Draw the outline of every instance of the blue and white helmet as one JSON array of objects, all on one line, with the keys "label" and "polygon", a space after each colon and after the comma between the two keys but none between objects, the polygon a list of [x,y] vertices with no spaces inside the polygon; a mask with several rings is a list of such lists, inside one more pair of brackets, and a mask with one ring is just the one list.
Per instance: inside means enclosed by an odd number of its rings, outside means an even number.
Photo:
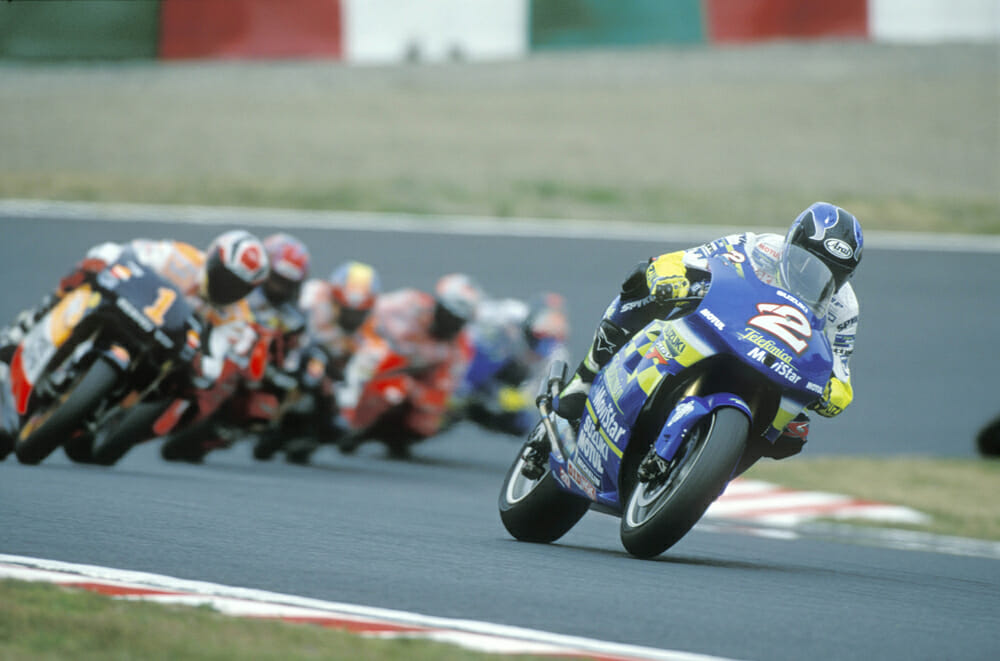
[{"label": "blue and white helmet", "polygon": [[832,272],[837,290],[852,276],[862,258],[863,237],[860,224],[854,216],[842,208],[823,202],[816,202],[803,211],[792,224],[786,236],[785,245],[797,245],[814,255],[826,264]]}]

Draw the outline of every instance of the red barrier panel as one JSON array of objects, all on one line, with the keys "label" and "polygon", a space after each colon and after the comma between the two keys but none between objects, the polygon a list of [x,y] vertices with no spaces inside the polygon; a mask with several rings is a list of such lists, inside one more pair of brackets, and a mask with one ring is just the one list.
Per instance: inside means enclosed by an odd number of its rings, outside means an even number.
[{"label": "red barrier panel", "polygon": [[169,59],[186,58],[263,58],[342,57],[342,39],[341,0],[162,0],[159,51],[160,57]]},{"label": "red barrier panel", "polygon": [[868,0],[704,0],[708,35],[711,42],[742,42],[781,38],[802,38],[833,37],[868,38],[867,11]]}]

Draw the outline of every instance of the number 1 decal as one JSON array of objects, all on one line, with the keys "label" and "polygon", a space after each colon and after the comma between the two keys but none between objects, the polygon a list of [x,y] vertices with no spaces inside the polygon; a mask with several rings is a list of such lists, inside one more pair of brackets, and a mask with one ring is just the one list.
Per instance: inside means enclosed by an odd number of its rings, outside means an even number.
[{"label": "number 1 decal", "polygon": [[760,314],[750,319],[747,324],[772,335],[786,344],[797,354],[801,354],[807,347],[812,334],[812,330],[809,321],[803,313],[793,306],[773,303],[758,303],[757,309]]},{"label": "number 1 decal", "polygon": [[143,308],[144,314],[158,326],[162,326],[165,314],[176,299],[177,293],[173,288],[159,287],[157,299],[150,305]]}]

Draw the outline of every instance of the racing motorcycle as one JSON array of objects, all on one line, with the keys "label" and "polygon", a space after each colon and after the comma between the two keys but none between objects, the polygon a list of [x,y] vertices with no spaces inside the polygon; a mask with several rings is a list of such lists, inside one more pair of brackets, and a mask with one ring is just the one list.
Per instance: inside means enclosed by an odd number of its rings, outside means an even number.
[{"label": "racing motorcycle", "polygon": [[789,246],[783,286],[769,285],[757,277],[749,255],[739,245],[725,254],[709,257],[710,283],[704,296],[681,299],[667,318],[654,320],[633,337],[596,376],[578,429],[552,411],[553,400],[566,379],[566,363],[554,362],[536,401],[542,416],[507,473],[499,497],[500,518],[510,534],[518,540],[546,543],[560,539],[590,508],[620,517],[620,539],[626,551],[638,557],[652,558],[674,545],[694,526],[736,473],[748,445],[775,442],[789,422],[820,397],[833,368],[831,347],[823,331],[827,307],[834,290],[832,275],[821,261],[798,247]]},{"label": "racing motorcycle", "polygon": [[119,259],[67,294],[32,327],[17,345],[10,363],[10,389],[20,422],[14,450],[20,463],[38,464],[62,444],[73,460],[91,461],[94,436],[141,403],[159,400],[186,380],[193,360],[200,348],[202,325],[181,292],[153,271],[140,265],[128,250]]},{"label": "racing motorcycle", "polygon": [[280,416],[281,401],[295,386],[294,380],[273,363],[274,351],[279,339],[278,331],[258,324],[250,323],[240,327],[241,340],[234,342],[220,340],[219,345],[230,345],[224,350],[216,350],[221,360],[220,374],[213,381],[210,387],[199,389],[192,396],[178,397],[154,424],[157,435],[165,437],[161,447],[161,456],[168,461],[199,462],[212,450],[230,447],[237,440],[267,426]]},{"label": "racing motorcycle", "polygon": [[[288,445],[304,439],[308,442],[319,443],[326,438],[333,416],[333,399],[330,360],[329,354],[317,341],[307,338],[304,346],[290,353],[279,376],[284,386],[277,413],[269,425],[254,434],[255,440],[253,453],[256,460],[268,460]],[[269,380],[279,380],[277,374]]]},{"label": "racing motorcycle", "polygon": [[[336,385],[335,398],[345,427],[335,440],[340,451],[346,454],[352,453],[365,441],[378,441],[386,446],[391,456],[402,458],[408,457],[410,446],[423,437],[409,428],[406,419],[415,402],[425,395],[426,387],[421,384],[420,377],[434,367],[422,364],[420,359],[400,350],[388,339],[371,334],[367,336],[346,367],[344,381]],[[288,457],[294,462],[300,458],[293,451]]]}]

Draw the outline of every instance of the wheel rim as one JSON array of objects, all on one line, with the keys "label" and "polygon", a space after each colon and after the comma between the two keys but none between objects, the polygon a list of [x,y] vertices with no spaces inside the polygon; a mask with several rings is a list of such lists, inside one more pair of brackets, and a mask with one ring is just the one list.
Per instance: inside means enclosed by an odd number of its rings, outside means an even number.
[{"label": "wheel rim", "polygon": [[676,486],[682,483],[705,446],[705,440],[710,437],[715,423],[715,416],[711,415],[708,424],[699,424],[681,449],[681,456],[665,479],[655,482],[638,482],[629,500],[625,515],[626,524],[633,528],[642,526],[665,506]]},{"label": "wheel rim", "polygon": [[522,471],[525,461],[523,457],[519,458],[512,468],[511,478],[508,481],[505,493],[505,498],[508,503],[513,504],[519,502],[529,495],[546,476],[550,471],[547,461],[543,474],[538,479],[530,479],[523,475]]}]

